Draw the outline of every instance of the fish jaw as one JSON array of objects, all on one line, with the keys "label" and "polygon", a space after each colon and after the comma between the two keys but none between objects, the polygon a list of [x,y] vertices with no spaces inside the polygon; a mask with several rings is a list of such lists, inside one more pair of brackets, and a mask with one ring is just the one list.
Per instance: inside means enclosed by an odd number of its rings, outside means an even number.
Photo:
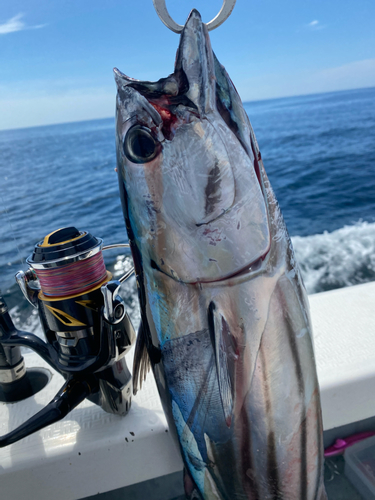
[{"label": "fish jaw", "polygon": [[[270,246],[267,205],[263,189],[255,168],[256,159],[250,145],[249,123],[233,85],[213,54],[206,28],[197,12],[193,10],[182,33],[174,74],[157,82],[140,82],[127,77],[116,70],[116,79],[118,88],[117,107],[117,153],[120,187],[127,195],[126,208],[134,235],[134,242],[144,262],[148,262],[169,276],[185,283],[207,282],[224,279],[239,272],[265,256]],[[124,144],[136,126],[148,131],[159,151],[150,161],[134,163],[124,152]],[[238,109],[228,120],[224,102],[232,99],[231,111]]]}]

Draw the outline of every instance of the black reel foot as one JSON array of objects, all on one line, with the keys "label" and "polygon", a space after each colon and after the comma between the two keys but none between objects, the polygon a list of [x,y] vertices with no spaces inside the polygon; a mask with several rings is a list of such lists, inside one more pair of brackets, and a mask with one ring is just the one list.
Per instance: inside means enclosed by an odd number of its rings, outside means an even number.
[{"label": "black reel foot", "polygon": [[34,395],[45,388],[51,379],[51,375],[47,370],[40,368],[34,368],[26,371],[25,375],[21,379],[11,383],[0,383],[0,402],[13,403],[24,400]]}]

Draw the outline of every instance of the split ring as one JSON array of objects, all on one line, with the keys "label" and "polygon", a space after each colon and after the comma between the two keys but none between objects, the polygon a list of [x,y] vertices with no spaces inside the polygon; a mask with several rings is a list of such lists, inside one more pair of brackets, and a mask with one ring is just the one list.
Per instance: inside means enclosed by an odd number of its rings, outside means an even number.
[{"label": "split ring", "polygon": [[[182,32],[184,26],[177,23],[172,19],[168,12],[166,5],[166,0],[153,0],[154,7],[158,15],[161,20],[169,29],[178,34]],[[223,0],[223,4],[221,9],[217,16],[207,23],[206,24],[208,31],[214,30],[224,22],[230,15],[235,5],[236,0]]]}]

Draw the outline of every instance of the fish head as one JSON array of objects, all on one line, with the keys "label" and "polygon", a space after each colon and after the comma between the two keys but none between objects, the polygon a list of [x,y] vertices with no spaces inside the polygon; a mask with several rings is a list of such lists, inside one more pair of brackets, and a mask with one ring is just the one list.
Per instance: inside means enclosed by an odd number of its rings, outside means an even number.
[{"label": "fish head", "polygon": [[130,243],[141,257],[143,267],[148,266],[182,282],[189,283],[219,281],[240,272],[262,259],[271,246],[266,202],[250,136],[251,127],[239,97],[227,73],[217,60],[212,50],[207,30],[198,12],[193,9],[184,27],[177,53],[174,73],[156,82],[133,80],[115,69],[117,88],[116,136],[118,171],[123,205]]}]

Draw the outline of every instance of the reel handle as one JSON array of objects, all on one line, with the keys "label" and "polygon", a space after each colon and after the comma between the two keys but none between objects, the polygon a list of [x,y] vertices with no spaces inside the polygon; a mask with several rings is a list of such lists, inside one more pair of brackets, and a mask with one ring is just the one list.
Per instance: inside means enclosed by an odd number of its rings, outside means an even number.
[{"label": "reel handle", "polygon": [[11,444],[37,431],[62,419],[86,398],[91,394],[97,383],[94,377],[83,380],[74,378],[67,381],[48,405],[14,430],[0,438],[0,448]]},{"label": "reel handle", "polygon": [[[117,295],[120,282],[111,282],[101,288],[105,300],[100,312],[99,327],[99,348],[97,354],[88,356],[80,365],[63,366],[55,343],[47,343],[32,333],[17,330],[13,322],[4,299],[0,295],[0,395],[6,396],[4,402],[15,402],[30,396],[36,392],[31,386],[20,350],[21,346],[30,348],[43,358],[51,367],[67,379],[64,385],[48,405],[16,429],[0,438],[0,448],[11,444],[37,431],[62,419],[86,398],[102,407],[105,411],[122,416],[127,414],[130,408],[132,392],[132,379],[125,360],[125,354],[135,342],[135,332],[120,296]],[[21,365],[22,371],[17,379],[12,376]],[[24,397],[19,397],[20,389]]]}]

